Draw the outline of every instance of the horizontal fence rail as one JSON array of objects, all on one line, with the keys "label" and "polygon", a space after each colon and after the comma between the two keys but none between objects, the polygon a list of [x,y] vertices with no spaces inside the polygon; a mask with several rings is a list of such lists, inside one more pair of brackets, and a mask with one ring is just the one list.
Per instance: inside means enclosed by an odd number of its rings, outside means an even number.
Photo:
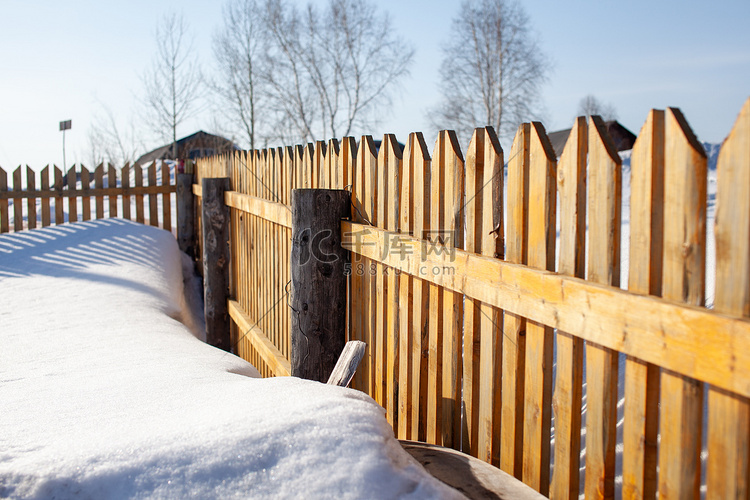
[{"label": "horizontal fence rail", "polygon": [[173,173],[167,163],[153,163],[144,169],[139,165],[132,166],[127,165],[118,170],[111,165],[100,165],[91,171],[82,166],[73,166],[65,173],[57,167],[46,167],[38,174],[28,166],[24,169],[19,167],[11,173],[12,187],[8,182],[8,174],[0,167],[0,232],[17,231],[71,222],[114,217],[119,217],[172,230],[172,195],[176,190]]},{"label": "horizontal fence rail", "polygon": [[[750,132],[750,99],[720,150],[715,171],[679,109],[651,111],[630,154],[618,155],[600,117],[578,118],[558,159],[541,123],[522,124],[508,152],[503,150],[492,128],[476,129],[465,152],[453,132],[440,132],[431,155],[420,132],[411,134],[403,147],[389,134],[377,146],[371,137],[239,153],[197,161],[195,195],[203,177],[230,177],[232,190],[224,195],[231,214],[231,297],[229,307],[236,350],[268,376],[289,374],[291,314],[300,314],[288,305],[291,238],[290,193],[298,187],[352,189],[352,221],[342,221],[343,246],[351,251],[348,339],[365,341],[367,349],[352,384],[381,403],[397,437],[453,447],[492,463],[552,498],[615,498],[669,497],[747,498],[750,473]],[[707,308],[708,276],[715,276],[712,308]]]}]

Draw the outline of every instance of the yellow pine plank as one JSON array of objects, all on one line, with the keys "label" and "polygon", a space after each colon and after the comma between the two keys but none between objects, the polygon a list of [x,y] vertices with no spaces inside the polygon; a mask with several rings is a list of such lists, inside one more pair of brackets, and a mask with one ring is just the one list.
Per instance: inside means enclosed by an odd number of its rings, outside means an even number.
[{"label": "yellow pine plank", "polygon": [[[478,361],[464,364],[464,396],[466,407],[466,421],[472,425],[465,430],[472,454],[487,462],[492,463],[493,447],[499,445],[499,424],[500,350],[502,343],[499,333],[502,319],[499,311],[488,305],[466,297],[465,324],[464,337],[466,332],[467,319],[473,315],[472,324],[478,325],[473,342],[479,344]],[[466,163],[466,209],[467,231],[466,250],[490,257],[498,257],[503,250],[502,229],[503,153],[493,128],[475,129],[467,152]],[[467,374],[470,365],[476,384],[471,384],[475,394],[470,398],[465,396],[469,378]]]},{"label": "yellow pine plank", "polygon": [[[149,208],[149,225],[157,227],[159,226],[158,214],[157,195],[153,194],[148,194]],[[148,168],[148,186],[156,186],[156,165],[153,161]]]},{"label": "yellow pine plank", "polygon": [[[554,467],[549,496],[556,499],[577,499],[579,494],[582,391],[583,341],[579,338],[559,330],[557,336],[556,376],[553,403],[555,426],[555,448]],[[586,187],[586,169],[588,145],[588,131],[585,117],[578,117],[575,121],[558,164],[558,183],[560,214],[560,242],[559,273],[583,278],[585,273]]]},{"label": "yellow pine plank", "polygon": [[[722,146],[717,164],[717,206],[715,231],[716,241],[716,288],[714,306],[716,311],[745,317],[750,316],[750,295],[748,285],[750,270],[750,98],[745,103],[729,135]],[[710,387],[708,395],[708,430],[707,499],[750,498],[750,400]]]},{"label": "yellow pine plank", "polygon": [[[81,171],[81,184],[83,193],[81,197],[82,201],[82,220],[86,221],[91,220],[91,208],[90,197],[86,194],[90,189],[90,173],[88,169],[82,166]],[[123,201],[123,218],[129,218],[129,204],[128,207],[128,216],[125,217],[125,202]],[[122,188],[124,189],[129,186],[123,178]],[[123,169],[123,176],[126,170]],[[126,199],[123,195],[123,200]]]},{"label": "yellow pine plank", "polygon": [[[664,216],[664,111],[652,110],[639,134],[631,155],[631,206],[629,284],[628,288],[631,292],[660,296],[662,275]],[[633,357],[627,357],[625,371],[625,396],[623,444],[623,498],[653,498],[656,493],[656,471],[658,424],[659,368],[655,365],[645,363]]]},{"label": "yellow pine plank", "polygon": [[240,330],[246,333],[245,337],[257,352],[258,356],[268,368],[264,368],[264,373],[268,374],[269,370],[278,376],[289,376],[291,372],[291,366],[289,362],[273,344],[262,330],[255,326],[252,320],[236,301],[230,300],[228,303],[229,314]]},{"label": "yellow pine plank", "polygon": [[285,227],[291,228],[291,213],[289,207],[283,204],[274,202],[261,198],[233,191],[225,192],[225,202],[228,206]]},{"label": "yellow pine plank", "polygon": [[[9,232],[9,204],[7,199],[0,199],[0,233],[4,233]],[[7,180],[7,172],[0,167],[0,192],[7,192],[8,185]],[[48,189],[49,182],[47,177],[48,167],[46,167],[42,172],[42,190]],[[42,199],[42,213],[43,227],[44,225],[44,213],[49,214],[49,199]],[[45,189],[45,178],[47,181],[47,185]],[[45,209],[45,203],[46,202],[47,209],[45,213]],[[46,224],[49,225],[49,220]]]},{"label": "yellow pine plank", "polygon": [[[662,293],[665,298],[702,307],[704,301],[707,173],[707,162],[705,154],[680,111],[669,107],[665,117],[665,157],[664,182],[665,212],[671,215],[664,228],[664,261]],[[660,495],[681,498],[699,495],[703,388],[701,383],[693,379],[663,370],[661,377],[661,395],[659,469],[658,491]]]},{"label": "yellow pine plank", "polygon": [[[443,289],[442,294],[443,315],[442,324],[443,329],[442,350],[441,425],[442,445],[459,450],[461,435],[461,339],[463,320],[463,294]],[[465,200],[464,193],[465,173],[463,157],[455,131],[440,131],[439,136],[440,146],[434,156],[436,162],[442,164],[441,172],[442,220],[443,224],[438,227],[439,235],[432,233],[443,241],[448,252],[453,248],[463,249],[464,233],[464,208]]]},{"label": "yellow pine plank", "polygon": [[311,179],[311,187],[316,188],[328,188],[327,184],[328,180],[325,174],[326,155],[327,156],[326,146],[324,141],[316,141],[314,146]]},{"label": "yellow pine plank", "polygon": [[[385,409],[389,423],[393,424],[387,411],[386,362],[386,353],[387,345],[386,340],[387,330],[385,325],[387,298],[387,287],[386,268],[379,262],[376,267],[375,282],[375,303],[376,307],[373,313],[375,318],[374,343],[375,368],[374,379],[374,399]],[[370,220],[376,227],[385,228],[387,221],[387,205],[390,180],[383,162],[384,149],[381,144],[377,162],[376,207],[373,219]]]},{"label": "yellow pine plank", "polygon": [[[109,163],[108,168],[108,188],[117,188],[117,176],[116,171],[113,165]],[[117,207],[117,194],[111,194],[108,196],[109,206],[109,217],[117,217],[118,212]]]},{"label": "yellow pine plank", "polygon": [[[162,226],[165,230],[170,231],[172,230],[171,223],[171,193],[162,193],[162,219],[163,221]],[[171,175],[169,166],[165,161],[162,165],[162,173],[161,186],[172,186]],[[115,178],[115,183],[116,179],[114,175],[110,175],[111,179]],[[116,210],[116,203],[115,205],[114,204]]]},{"label": "yellow pine plank", "polygon": [[[20,231],[24,230],[23,219],[23,204],[21,198],[13,198],[14,226],[14,231]],[[13,173],[13,192],[19,192],[23,191],[22,178],[22,170],[19,165]]]},{"label": "yellow pine plank", "polygon": [[68,200],[68,222],[75,222],[78,220],[77,209],[77,197],[78,193],[77,184],[77,177],[75,167],[71,167],[66,174],[68,191],[69,195]]},{"label": "yellow pine plank", "polygon": [[[364,279],[362,265],[363,259],[360,255],[351,253],[351,267],[349,317],[350,340],[358,340],[367,343],[364,332],[364,324],[365,318],[364,309],[365,305],[364,298]],[[361,212],[363,192],[364,188],[363,173],[358,173],[352,182],[351,189],[351,201],[353,206],[352,215],[352,220],[360,223],[364,222]],[[349,137],[342,141],[342,158],[344,162],[351,161],[350,165],[355,169],[359,169],[359,164],[355,161],[356,151],[350,148],[357,148],[353,138]],[[366,392],[364,387],[365,371],[369,368],[364,357],[357,371],[355,372],[351,387]]]},{"label": "yellow pine plank", "polygon": [[320,186],[330,189],[343,189],[344,185],[340,183],[343,181],[339,172],[340,166],[340,146],[338,141],[334,138],[329,140],[326,150],[325,161],[321,174],[321,178],[324,183]]},{"label": "yellow pine plank", "polygon": [[[525,366],[525,336],[526,322],[522,317],[505,311],[503,320],[502,369],[502,389],[500,469],[520,479],[522,475],[524,380]],[[513,143],[508,161],[507,186],[506,242],[505,261],[519,264],[526,264],[527,240],[530,124],[526,123],[519,126]]]},{"label": "yellow pine plank", "polygon": [[337,173],[336,184],[336,188],[341,189],[345,189],[349,186],[353,185],[354,181],[354,171],[356,159],[357,145],[354,137],[343,137],[340,147],[339,162],[339,167]]},{"label": "yellow pine plank", "polygon": [[[528,320],[527,325],[524,406],[524,434],[523,481],[544,495],[549,495],[551,407],[553,351],[553,328]],[[556,189],[557,167],[556,156],[541,123],[532,122],[529,152],[529,196],[527,265],[540,269],[554,270],[555,262],[556,218]]]},{"label": "yellow pine plank", "polygon": [[[50,198],[42,198],[41,203],[41,215],[42,227],[48,227],[51,223],[51,213]],[[0,232],[7,232],[7,201],[4,206],[1,199],[0,202]],[[42,191],[48,191],[50,188],[50,173],[49,166],[46,166],[41,172],[41,187]],[[0,169],[0,191],[7,187],[6,173]],[[3,217],[3,206],[5,210]]]},{"label": "yellow pine plank", "polygon": [[[399,273],[395,281],[398,287],[397,315],[399,320],[397,352],[398,366],[397,380],[398,392],[398,439],[411,439],[412,420],[412,407],[415,403],[412,398],[412,386],[413,362],[411,349],[415,341],[413,295],[413,278],[405,273]],[[420,154],[412,149],[415,147],[410,134],[403,156],[400,178],[399,221],[399,232],[406,234],[412,233],[414,228],[414,198],[415,168],[421,168],[419,164],[415,165],[414,156]],[[400,252],[400,248],[396,241],[392,251]]]},{"label": "yellow pine plank", "polygon": [[[136,222],[143,224],[145,222],[144,213],[144,200],[143,195],[136,195],[135,199],[136,209]],[[143,186],[143,171],[141,165],[136,164],[134,168],[134,174],[135,178],[134,183],[137,188]],[[99,200],[97,197],[97,210],[98,212]],[[200,208],[198,208],[198,214],[200,214]],[[199,182],[198,186],[201,186],[200,181]],[[97,170],[97,173],[99,170],[100,166]],[[200,219],[200,215],[198,218]]]},{"label": "yellow pine plank", "polygon": [[[365,258],[362,263],[364,287],[364,316],[363,327],[365,340],[367,344],[363,359],[367,366],[365,374],[364,389],[371,397],[376,398],[376,383],[377,367],[377,357],[379,352],[377,344],[377,287],[378,275],[373,273],[381,270],[373,262]],[[358,207],[361,214],[366,220],[373,224],[377,223],[378,197],[378,166],[376,150],[372,136],[361,136],[357,157],[358,171],[361,172],[363,189],[362,194],[362,204]]]},{"label": "yellow pine plank", "polygon": [[[425,440],[425,415],[427,400],[427,384],[428,362],[427,358],[428,336],[429,300],[427,283],[419,279],[414,279],[412,283],[412,305],[411,343],[407,348],[411,351],[405,354],[411,358],[411,381],[409,398],[411,403],[410,425],[408,435],[411,440]],[[409,137],[409,167],[412,174],[412,201],[413,207],[412,230],[415,236],[422,238],[430,223],[430,189],[429,180],[431,165],[431,159],[423,135],[419,133],[411,133]]]},{"label": "yellow pine plank", "polygon": [[[33,196],[27,199],[27,221],[28,229],[35,229],[37,226],[37,213],[36,198]],[[32,194],[36,192],[35,173],[29,166],[26,167],[27,185],[27,191]]]},{"label": "yellow pine plank", "polygon": [[[589,137],[588,201],[587,210],[589,222],[588,281],[619,287],[620,269],[621,181],[621,161],[606,131],[606,126],[599,116],[591,116],[588,127]],[[589,342],[586,347],[587,395],[585,495],[589,498],[614,498],[617,387],[618,373],[618,354],[612,350]]]},{"label": "yellow pine plank", "polygon": [[[394,431],[398,431],[397,392],[399,322],[399,295],[398,278],[392,268],[384,268],[385,280],[384,296],[385,300],[385,348],[384,363],[386,414],[389,421],[394,426]],[[399,201],[402,164],[402,154],[401,149],[394,135],[386,133],[381,144],[378,158],[379,168],[384,174],[387,179],[384,192],[385,198],[385,219],[380,218],[379,222],[386,230],[398,232],[400,207]],[[398,248],[393,248],[395,238],[391,243],[391,251],[398,252]]]},{"label": "yellow pine plank", "polygon": [[[55,224],[60,225],[64,223],[64,216],[63,199],[60,195],[55,198]],[[54,177],[54,181],[53,188],[57,193],[62,193],[63,187],[63,173],[58,167],[54,167],[53,173]]]}]

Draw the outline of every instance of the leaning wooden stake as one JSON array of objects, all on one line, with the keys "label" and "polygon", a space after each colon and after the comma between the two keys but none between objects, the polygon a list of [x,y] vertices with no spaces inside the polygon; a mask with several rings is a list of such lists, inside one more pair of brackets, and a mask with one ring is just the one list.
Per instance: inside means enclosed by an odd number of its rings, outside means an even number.
[{"label": "leaning wooden stake", "polygon": [[230,178],[203,178],[202,183],[202,218],[203,264],[205,313],[206,327],[206,340],[209,344],[227,351],[231,351],[230,332],[230,322],[227,303],[229,288],[229,210],[224,201],[224,193],[230,189]]},{"label": "leaning wooden stake", "polygon": [[180,174],[178,173],[176,177],[177,201],[177,237],[179,249],[194,258],[196,254],[195,249],[196,240],[194,214],[194,195],[192,190],[193,178],[193,174]]},{"label": "leaning wooden stake", "polygon": [[351,194],[344,190],[310,189],[297,189],[292,191],[292,239],[291,269],[292,311],[291,356],[292,376],[324,382],[328,379],[344,346],[346,338],[346,271],[350,253],[341,247],[340,219],[351,217]]},{"label": "leaning wooden stake", "polygon": [[364,355],[366,344],[361,341],[354,340],[346,343],[342,353],[335,366],[327,382],[328,385],[333,385],[345,387],[349,385]]}]

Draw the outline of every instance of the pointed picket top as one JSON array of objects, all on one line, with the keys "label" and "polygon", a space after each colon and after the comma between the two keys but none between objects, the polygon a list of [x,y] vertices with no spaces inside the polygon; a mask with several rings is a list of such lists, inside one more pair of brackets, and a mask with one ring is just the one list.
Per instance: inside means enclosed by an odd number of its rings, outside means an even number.
[{"label": "pointed picket top", "polygon": [[368,221],[373,224],[377,224],[378,218],[376,209],[377,203],[376,203],[378,191],[377,186],[377,151],[372,136],[368,135],[363,135],[360,140],[356,156],[356,172],[354,179],[352,190],[353,193],[352,198],[356,208],[355,212],[359,222],[364,222]]},{"label": "pointed picket top", "polygon": [[[731,131],[721,147],[717,165],[716,219],[715,231],[716,239],[716,281],[714,307],[717,312],[746,317],[750,316],[750,289],[748,285],[750,274],[750,98],[745,103]],[[708,448],[710,452],[707,468],[707,491],[716,498],[747,498],[749,486],[747,480],[750,440],[749,429],[747,424],[750,404],[747,399],[734,396],[722,390],[709,388],[709,411]]]},{"label": "pointed picket top", "polygon": [[422,133],[418,132],[409,134],[406,147],[403,156],[403,169],[404,175],[402,183],[401,194],[403,205],[408,209],[402,210],[401,223],[402,232],[412,232],[416,238],[421,238],[424,236],[415,232],[417,228],[421,234],[424,227],[425,211],[428,207],[424,206],[425,179],[429,174],[430,155]]},{"label": "pointed picket top", "polygon": [[560,245],[559,272],[576,277],[585,277],[585,259],[586,191],[585,187],[588,146],[588,129],[585,116],[578,116],[575,121],[558,162],[557,179],[560,198]]},{"label": "pointed picket top", "polygon": [[340,148],[338,140],[334,138],[329,140],[323,165],[324,165],[320,173],[320,187],[331,189],[343,189],[342,179],[339,171],[340,167]]},{"label": "pointed picket top", "polygon": [[[9,224],[8,203],[8,199],[0,199],[0,233],[4,233],[9,232]],[[0,168],[0,192],[7,192],[7,174],[4,169]]]},{"label": "pointed picket top", "polygon": [[291,201],[291,190],[293,186],[294,178],[294,147],[289,146],[279,148],[281,158],[283,185],[281,195],[281,202],[286,205],[290,205]]},{"label": "pointed picket top", "polygon": [[[433,174],[438,174],[440,179],[433,178],[433,194],[436,194],[435,187],[442,183],[441,191],[431,199],[431,229],[450,232],[449,245],[458,248],[463,248],[463,205],[464,159],[456,133],[452,130],[443,130],[438,133],[433,154]],[[444,200],[442,214],[440,209],[441,205],[440,200],[441,196]]]},{"label": "pointed picket top", "polygon": [[311,143],[307,143],[303,150],[302,184],[298,187],[305,188],[313,188],[315,184],[313,180],[314,170],[315,144]]},{"label": "pointed picket top", "polygon": [[339,167],[340,177],[338,187],[345,190],[348,186],[352,186],[354,182],[355,167],[357,148],[355,137],[348,136],[343,138],[340,147],[341,147],[339,155]]},{"label": "pointed picket top", "polygon": [[[35,229],[37,225],[37,214],[36,197],[31,197],[27,199],[27,223],[29,229]],[[28,192],[36,192],[36,176],[34,171],[26,164],[26,188]]]},{"label": "pointed picket top", "polygon": [[327,152],[325,142],[323,141],[316,141],[314,146],[312,164],[311,183],[310,187],[317,188],[325,188],[327,183],[325,176],[325,164]]},{"label": "pointed picket top", "polygon": [[399,207],[399,193],[401,177],[402,159],[403,152],[394,134],[385,134],[382,141],[378,155],[379,180],[378,187],[382,189],[380,191],[385,201],[381,206],[385,208],[385,218],[379,217],[379,226],[392,231],[397,231],[399,223],[398,219]]}]

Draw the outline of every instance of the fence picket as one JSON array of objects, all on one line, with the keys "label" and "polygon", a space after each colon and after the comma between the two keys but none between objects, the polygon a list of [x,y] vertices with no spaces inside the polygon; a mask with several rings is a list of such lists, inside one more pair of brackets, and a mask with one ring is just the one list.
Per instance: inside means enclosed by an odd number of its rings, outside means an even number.
[{"label": "fence picket", "polygon": [[[524,432],[523,481],[544,495],[549,495],[552,372],[548,369],[553,363],[553,332],[551,327],[527,320],[524,407]],[[553,271],[555,266],[556,218],[556,189],[557,167],[556,156],[541,122],[532,122],[529,152],[529,194],[527,260],[529,267]]]},{"label": "fence picket", "polygon": [[334,138],[329,140],[326,151],[324,167],[320,173],[321,183],[321,187],[332,189],[343,189],[344,185],[339,183],[343,181],[340,174],[340,146],[338,141]]},{"label": "fence picket", "polygon": [[60,225],[64,223],[64,218],[63,197],[61,196],[63,191],[63,173],[59,168],[55,166],[54,169],[54,181],[53,188],[59,196],[55,196],[55,224]]},{"label": "fence picket", "polygon": [[85,221],[91,220],[91,209],[90,196],[85,194],[90,188],[90,174],[88,169],[82,166],[81,167],[81,178],[82,194],[81,198],[82,208],[82,220]]},{"label": "fence picket", "polygon": [[35,229],[37,226],[37,200],[32,194],[36,192],[35,173],[29,166],[26,167],[27,187],[27,192],[31,195],[27,200],[27,223],[28,229]]},{"label": "fence picket", "polygon": [[[136,194],[135,198],[136,212],[136,222],[143,224],[145,222],[144,213],[144,196],[141,194]],[[143,186],[143,170],[141,164],[136,164],[134,167],[134,184],[136,188]],[[98,185],[99,173],[101,168],[101,164],[97,169],[95,174],[97,178],[97,187]],[[97,198],[97,215],[99,210],[100,200],[101,199]],[[198,209],[198,213],[200,213],[200,209]]]},{"label": "fence picket", "polygon": [[[664,219],[664,110],[652,110],[638,136],[631,155],[631,208],[629,274],[629,290],[639,293],[661,296]],[[628,356],[625,369],[625,395],[623,447],[623,498],[653,498],[656,493],[656,470],[658,425],[659,367]]]},{"label": "fence picket", "polygon": [[77,209],[77,177],[75,167],[71,167],[66,174],[68,190],[68,222],[75,222],[78,220]]},{"label": "fence picket", "polygon": [[[664,248],[663,295],[665,299],[701,306],[704,302],[707,171],[707,159],[702,147],[693,134],[680,111],[675,108],[668,108],[665,119],[665,202],[674,218],[664,227]],[[660,493],[678,498],[699,496],[700,459],[703,395],[703,383],[662,370],[661,381],[660,442],[658,488]]]},{"label": "fence picket", "polygon": [[[434,394],[439,423],[438,442],[442,446],[459,449],[461,436],[461,331],[463,323],[463,294],[440,288],[436,294],[437,308],[431,307],[430,351],[435,350],[437,365],[437,375],[440,379],[440,386]],[[450,252],[450,248],[463,248],[464,230],[464,160],[454,131],[440,131],[433,154],[433,177],[431,185],[431,237],[435,250]]]},{"label": "fence picket", "polygon": [[[131,211],[131,196],[127,193],[130,186],[130,164],[126,163],[122,169],[121,176],[121,185],[125,194],[123,194],[122,199],[122,208],[123,218],[128,220],[132,220]],[[200,234],[198,231],[196,234]],[[198,229],[196,226],[196,230]]]},{"label": "fence picket", "polygon": [[[599,116],[591,116],[588,129],[589,136],[588,203],[587,209],[589,230],[588,268],[588,281],[619,287],[620,269],[621,185],[621,161],[607,133],[605,124]],[[618,374],[618,354],[612,350],[587,342],[586,349],[586,374],[597,374],[586,377],[587,397],[585,494],[591,498],[614,498],[617,388]]]},{"label": "fence picket", "polygon": [[[14,227],[14,231],[20,231],[24,229],[23,220],[23,205],[22,198],[18,197],[13,199]],[[22,170],[20,166],[13,171],[13,192],[20,194],[23,190],[22,181]]]},{"label": "fence picket", "polygon": [[[117,188],[117,174],[115,169],[112,164],[108,164],[108,169],[107,176],[108,182],[107,184],[109,188]],[[118,196],[115,194],[109,194],[108,198],[109,206],[109,216],[110,218],[118,216],[117,204],[117,200]]]},{"label": "fence picket", "polygon": [[[503,318],[502,371],[502,396],[500,469],[518,478],[522,478],[523,416],[526,324],[525,319],[506,311]],[[506,242],[505,257],[506,261],[521,264],[526,264],[527,251],[529,164],[530,123],[519,125],[508,160],[507,187]]]},{"label": "fence picket", "polygon": [[[557,331],[556,377],[553,402],[555,425],[555,447],[554,468],[550,492],[552,497],[559,500],[578,498],[579,492],[583,356],[583,340],[567,332]],[[585,272],[586,190],[586,171],[588,144],[588,131],[585,117],[577,117],[558,163],[558,182],[560,213],[560,251],[558,272],[583,279]]]},{"label": "fence picket", "polygon": [[[745,103],[730,134],[722,146],[717,164],[717,206],[715,232],[716,238],[716,288],[714,306],[717,311],[738,316],[750,316],[750,294],[748,290],[748,280],[750,276],[750,98]],[[750,400],[710,386],[708,394],[708,433],[707,498],[749,498],[750,491]]]},{"label": "fence picket", "polygon": [[[41,201],[41,206],[42,214],[41,212],[42,227],[48,227],[51,223],[51,213],[50,198],[44,196]],[[50,187],[49,165],[44,167],[41,172],[41,189],[44,191],[49,191]],[[0,190],[2,190],[2,184],[5,173],[0,170]],[[0,225],[2,222],[2,205],[4,200],[0,200]],[[7,202],[6,204],[6,219],[7,217]],[[7,220],[5,226],[7,230]]]},{"label": "fence picket", "polygon": [[[465,434],[470,443],[468,448],[474,456],[492,464],[493,448],[499,453],[500,407],[500,351],[502,344],[500,328],[502,318],[500,310],[466,296],[465,303],[464,335],[467,340],[466,326],[470,321],[474,329],[474,339],[465,341],[464,352],[473,352],[478,355],[478,366],[475,361],[467,365],[465,353],[464,376],[464,398],[467,410]],[[466,250],[497,258],[503,253],[503,152],[494,130],[490,127],[474,131],[467,153],[466,162]],[[477,383],[469,384],[468,365],[473,370]],[[465,390],[471,385],[473,392],[470,398]],[[479,351],[474,347],[469,351],[466,346],[478,344]]]},{"label": "fence picket", "polygon": [[[102,163],[96,167],[94,174],[95,178],[95,185],[96,189],[103,189],[104,187],[103,178],[104,180],[104,167]],[[96,215],[96,219],[100,219],[104,217],[104,200],[102,195],[97,195],[95,198]],[[137,222],[143,222],[143,219]],[[137,182],[135,186],[138,186]]]},{"label": "fence picket", "polygon": [[[158,227],[159,224],[157,195],[154,193],[148,195],[149,207],[149,224]],[[156,171],[156,163],[152,162],[148,169],[148,186],[157,186],[156,178],[157,180]]]},{"label": "fence picket", "polygon": [[[410,439],[412,424],[412,406],[414,402],[412,398],[412,378],[414,361],[411,355],[411,349],[415,342],[414,315],[413,278],[405,273],[399,273],[396,277],[396,286],[398,290],[397,300],[394,306],[397,310],[398,322],[398,343],[393,347],[397,352],[398,365],[396,374],[398,399],[397,404],[398,438],[403,439]],[[412,150],[413,144],[410,136],[401,161],[399,200],[398,229],[400,233],[413,234],[414,215],[414,174],[415,164],[413,156],[418,153]],[[401,251],[401,259],[408,259],[413,258],[403,250],[400,243],[396,243],[396,251]]]},{"label": "fence picket", "polygon": [[[0,199],[0,233],[4,233],[9,232],[9,203],[7,199]],[[7,176],[7,172],[0,167],[0,193],[8,191]]]}]

